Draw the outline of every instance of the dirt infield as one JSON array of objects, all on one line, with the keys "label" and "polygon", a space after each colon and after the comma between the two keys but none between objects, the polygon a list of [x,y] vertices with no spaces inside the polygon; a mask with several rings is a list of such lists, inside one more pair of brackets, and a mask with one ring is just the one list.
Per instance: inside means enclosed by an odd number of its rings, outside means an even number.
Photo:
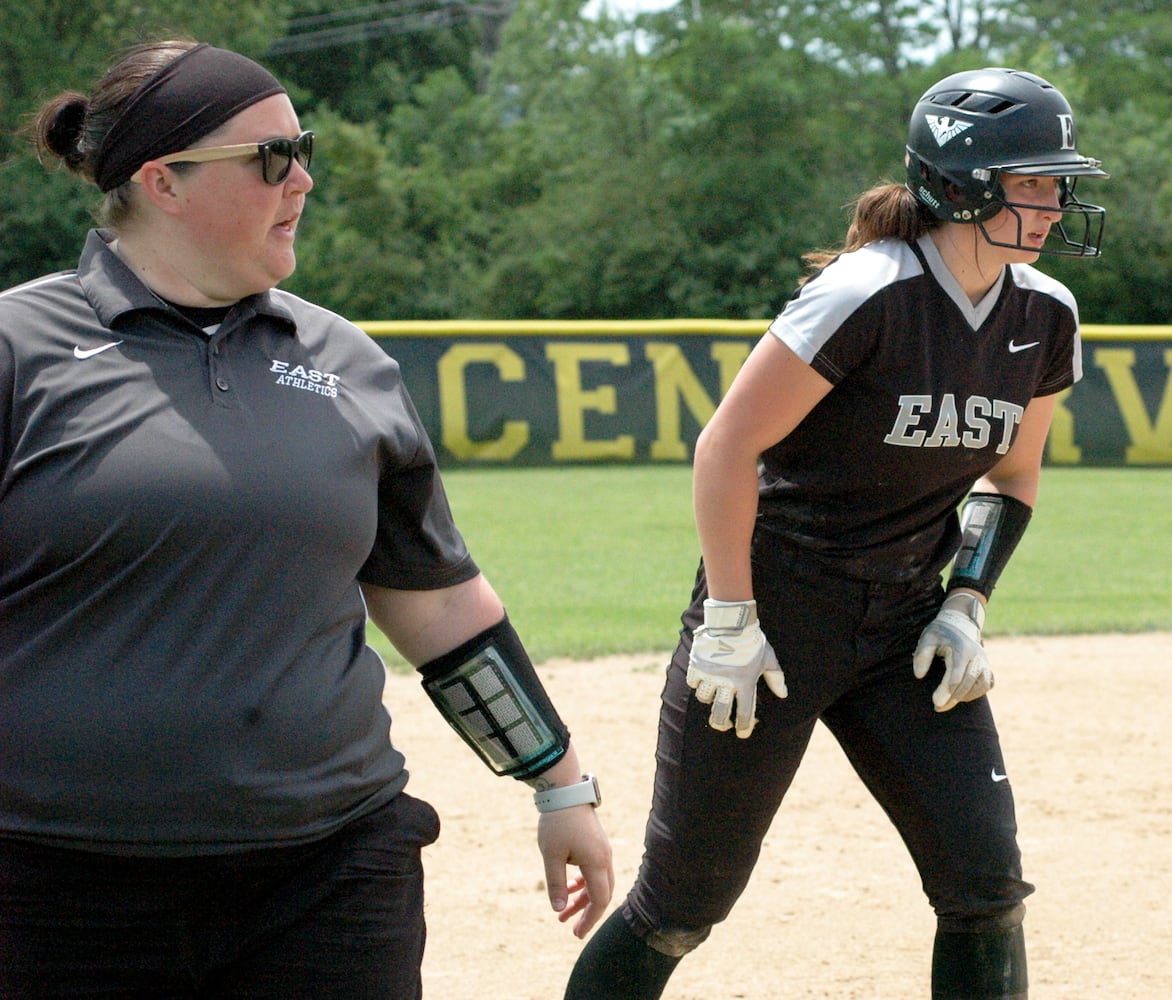
[{"label": "dirt infield", "polygon": [[[1172,634],[991,640],[986,644],[999,682],[992,697],[1017,803],[1026,877],[1037,885],[1027,916],[1032,1000],[1168,1000],[1172,986]],[[774,825],[753,879],[731,917],[677,970],[666,995],[670,1000],[844,998],[895,1000],[926,997],[934,923],[909,858],[883,814],[863,790],[831,738],[821,728]],[[536,816],[525,786],[494,778],[442,723],[411,674],[390,676],[385,697],[394,718],[392,737],[408,756],[412,792],[431,801],[441,813],[444,833],[426,855],[429,938],[425,969],[425,1000],[558,1000],[581,944],[549,911],[535,839]],[[584,763],[598,773],[604,789],[603,819],[615,851],[618,900],[628,889],[637,867],[650,795],[658,700],[666,654],[582,662],[552,661],[540,669],[574,736]]]}]

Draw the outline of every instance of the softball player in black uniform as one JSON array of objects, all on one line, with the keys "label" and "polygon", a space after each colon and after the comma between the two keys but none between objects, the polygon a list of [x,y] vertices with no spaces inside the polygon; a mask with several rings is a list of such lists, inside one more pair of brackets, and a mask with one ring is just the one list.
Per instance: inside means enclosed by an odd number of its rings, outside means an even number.
[{"label": "softball player in black uniform", "polygon": [[90,233],[77,266],[0,294],[0,999],[80,997],[418,999],[424,939],[422,849],[439,835],[436,811],[405,791],[409,777],[383,705],[384,664],[365,641],[368,615],[414,665],[442,715],[495,771],[533,786],[543,871],[552,907],[582,936],[605,911],[614,884],[608,842],[591,807],[599,796],[505,613],[454,524],[431,446],[394,362],[351,322],[273,287],[293,271],[296,228],[311,186],[312,143],[282,86],[261,66],[233,52],[183,41],[140,45],[113,66],[88,98],[70,92],[48,101],[35,120],[38,145],[104,191],[107,227]]},{"label": "softball player in black uniform", "polygon": [[1104,175],[1097,162],[1077,154],[1072,113],[1061,93],[1036,76],[1000,68],[951,75],[930,89],[914,108],[907,147],[907,183],[878,186],[861,197],[842,252],[809,256],[816,270],[769,328],[699,439],[695,453],[694,506],[703,559],[663,694],[654,792],[641,869],[631,893],[586,946],[568,983],[568,1000],[659,997],[678,961],[726,917],[749,879],[762,842],[819,720],[827,725],[906,843],[938,920],[931,985],[933,998],[1022,998],[1027,993],[1022,901],[1033,888],[1022,878],[1011,789],[987,698],[994,679],[980,642],[985,602],[1032,512],[1055,394],[1081,377],[1077,308],[1066,288],[1029,266],[1043,252],[1097,256],[1104,212],[1075,198],[1075,177]]}]

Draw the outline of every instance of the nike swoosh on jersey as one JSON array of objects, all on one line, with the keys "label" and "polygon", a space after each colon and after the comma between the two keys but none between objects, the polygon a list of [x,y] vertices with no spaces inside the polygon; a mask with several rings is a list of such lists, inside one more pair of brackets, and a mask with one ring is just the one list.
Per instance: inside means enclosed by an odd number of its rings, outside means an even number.
[{"label": "nike swoosh on jersey", "polygon": [[1008,345],[1008,349],[1010,353],[1017,353],[1038,346],[1039,342],[1037,341],[1022,344],[1018,344],[1011,340]]},{"label": "nike swoosh on jersey", "polygon": [[85,360],[112,348],[120,345],[123,341],[117,341],[104,344],[97,347],[89,349],[84,349],[79,346],[75,346],[73,352],[76,359]]},{"label": "nike swoosh on jersey", "polygon": [[994,767],[991,772],[991,778],[994,783],[1002,782],[1008,779],[1008,775],[1003,773],[999,774]]}]

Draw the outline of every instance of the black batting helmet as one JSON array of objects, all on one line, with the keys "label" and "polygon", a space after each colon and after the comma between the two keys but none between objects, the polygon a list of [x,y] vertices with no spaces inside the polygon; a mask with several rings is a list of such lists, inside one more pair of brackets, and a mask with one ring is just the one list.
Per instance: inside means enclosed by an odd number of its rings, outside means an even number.
[{"label": "black batting helmet", "polygon": [[[1003,68],[989,68],[952,74],[930,88],[920,99],[912,112],[907,143],[907,186],[922,204],[942,221],[977,224],[988,240],[983,222],[1007,207],[1016,214],[1016,206],[1008,201],[999,180],[1001,173],[1027,174],[1062,178],[1060,204],[1064,217],[1057,227],[1064,246],[1044,251],[1077,256],[1098,256],[1105,213],[1101,207],[1082,203],[1074,196],[1075,179],[1082,176],[1107,177],[1098,161],[1078,154],[1074,117],[1068,102],[1058,89],[1037,75]],[[1082,219],[1083,239],[1072,239],[1066,229],[1067,216]],[[997,245],[1021,247],[1019,215],[1019,243]]]}]

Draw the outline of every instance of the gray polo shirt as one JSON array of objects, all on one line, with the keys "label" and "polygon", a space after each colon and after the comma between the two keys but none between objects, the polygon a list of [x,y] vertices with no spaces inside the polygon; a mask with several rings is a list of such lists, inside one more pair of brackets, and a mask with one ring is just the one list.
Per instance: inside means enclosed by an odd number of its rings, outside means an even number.
[{"label": "gray polo shirt", "polygon": [[0,294],[0,833],[95,850],[162,855],[210,853],[315,840],[398,793],[407,779],[381,703],[384,666],[364,642],[366,613],[357,581],[404,589],[435,589],[466,581],[478,572],[451,518],[430,445],[394,362],[356,326],[281,290],[245,299],[210,336],[166,306],[109,251],[106,234],[92,232],[76,270],[48,276]]}]

